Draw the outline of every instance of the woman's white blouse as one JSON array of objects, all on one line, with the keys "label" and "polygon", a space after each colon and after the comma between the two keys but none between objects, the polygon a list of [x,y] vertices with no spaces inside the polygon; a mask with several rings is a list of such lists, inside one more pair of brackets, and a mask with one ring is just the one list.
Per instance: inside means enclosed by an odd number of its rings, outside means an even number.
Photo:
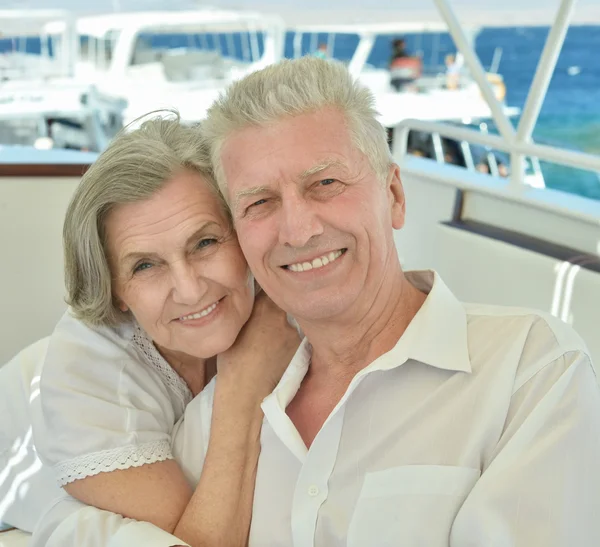
[{"label": "woman's white blouse", "polygon": [[42,367],[39,396],[32,401],[32,422],[35,445],[43,463],[52,466],[59,484],[63,485],[75,480],[105,472],[148,464],[172,458],[171,447],[171,432],[193,395],[184,381],[162,357],[145,333],[135,324],[128,324],[115,328],[87,326],[67,311],[58,324],[50,340],[46,357]]}]

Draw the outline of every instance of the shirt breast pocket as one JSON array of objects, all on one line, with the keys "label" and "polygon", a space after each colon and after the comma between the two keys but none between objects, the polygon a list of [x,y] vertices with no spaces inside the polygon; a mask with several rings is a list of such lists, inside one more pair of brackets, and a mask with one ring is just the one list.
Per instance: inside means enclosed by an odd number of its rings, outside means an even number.
[{"label": "shirt breast pocket", "polygon": [[480,475],[479,469],[464,467],[429,465],[413,465],[393,468],[366,474],[348,530],[348,547],[362,547],[375,544],[379,547],[447,547],[452,524],[458,511]]}]

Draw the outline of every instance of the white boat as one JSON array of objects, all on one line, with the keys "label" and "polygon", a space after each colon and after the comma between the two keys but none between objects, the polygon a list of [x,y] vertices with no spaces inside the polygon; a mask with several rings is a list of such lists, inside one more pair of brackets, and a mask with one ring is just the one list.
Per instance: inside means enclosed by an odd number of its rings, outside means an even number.
[{"label": "white boat", "polygon": [[[129,103],[125,115],[125,124],[150,111],[163,108],[176,108],[185,121],[196,122],[203,118],[207,109],[223,88],[236,79],[282,58],[284,33],[283,21],[276,17],[270,17],[254,12],[199,9],[192,11],[117,13],[81,18],[76,21],[79,53],[74,68],[74,75],[77,80],[96,85],[102,92],[124,98]],[[174,36],[184,40],[179,47],[153,47],[152,41],[167,35],[173,40]],[[47,26],[45,31],[52,35],[63,31],[63,24],[55,23]]]},{"label": "white boat", "polygon": [[[11,49],[0,54],[0,82],[14,79],[43,78],[60,76],[64,77],[71,74],[75,51],[71,48],[73,44],[73,21],[72,16],[67,10],[51,9],[5,9],[0,11],[0,37],[11,39]],[[28,38],[40,38],[40,54],[27,52],[26,46]],[[58,23],[61,27],[61,31],[53,36],[48,35],[45,30],[50,23]]]},{"label": "white boat", "polygon": [[49,148],[100,151],[104,149],[112,137],[123,128],[123,114],[127,103],[122,99],[101,92],[92,84],[79,83],[75,80],[69,79],[35,80],[31,78],[24,80],[10,80],[0,85],[0,144],[30,145],[39,148]]},{"label": "white boat", "polygon": [[[501,134],[491,135],[464,127],[426,120],[404,120],[394,127],[393,156],[400,165],[408,205],[406,227],[395,234],[398,253],[405,269],[435,268],[462,301],[522,306],[543,310],[573,325],[588,345],[598,373],[600,369],[600,305],[600,202],[548,188],[533,188],[524,183],[523,161],[527,156],[567,166],[600,172],[600,157],[533,143],[532,134],[573,13],[574,0],[561,0],[518,125],[513,125],[494,95],[467,39],[447,0],[434,0],[488,105]],[[19,172],[0,167],[0,245],[4,267],[0,271],[0,297],[4,313],[0,323],[0,363],[5,362],[22,348],[49,334],[64,310],[61,229],[66,206],[80,178],[71,168],[39,170],[37,166],[23,166]],[[510,160],[510,177],[496,176],[408,154],[409,131],[417,131],[506,152]],[[0,536],[6,547],[26,547],[28,537],[16,531]]]},{"label": "white boat", "polygon": [[[0,15],[0,27],[13,43],[14,49],[0,56],[0,144],[62,149],[101,150],[123,125],[123,112],[127,104],[123,99],[102,93],[92,84],[77,81],[73,79],[75,57],[77,53],[73,17],[69,12],[60,10],[1,10]],[[27,38],[39,38],[41,45],[41,54],[28,53],[26,49]],[[59,32],[47,33],[49,27],[59,28]]]}]

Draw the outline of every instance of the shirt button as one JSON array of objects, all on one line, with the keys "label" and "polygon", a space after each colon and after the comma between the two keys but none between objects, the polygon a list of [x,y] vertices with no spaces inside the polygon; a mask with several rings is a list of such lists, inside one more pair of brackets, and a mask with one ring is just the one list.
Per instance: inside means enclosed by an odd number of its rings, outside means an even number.
[{"label": "shirt button", "polygon": [[311,485],[308,489],[308,494],[309,496],[314,497],[318,495],[319,493],[319,489],[317,486],[313,485]]}]

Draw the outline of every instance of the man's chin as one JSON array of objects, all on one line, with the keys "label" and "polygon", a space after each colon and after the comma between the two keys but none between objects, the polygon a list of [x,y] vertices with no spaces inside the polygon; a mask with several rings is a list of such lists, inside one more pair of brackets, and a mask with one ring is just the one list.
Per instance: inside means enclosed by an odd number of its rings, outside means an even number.
[{"label": "man's chin", "polygon": [[304,322],[309,323],[319,323],[327,321],[331,321],[342,315],[347,308],[341,302],[327,303],[322,301],[314,302],[306,301],[299,305],[295,305],[293,310],[285,310],[297,320],[300,324]]}]

